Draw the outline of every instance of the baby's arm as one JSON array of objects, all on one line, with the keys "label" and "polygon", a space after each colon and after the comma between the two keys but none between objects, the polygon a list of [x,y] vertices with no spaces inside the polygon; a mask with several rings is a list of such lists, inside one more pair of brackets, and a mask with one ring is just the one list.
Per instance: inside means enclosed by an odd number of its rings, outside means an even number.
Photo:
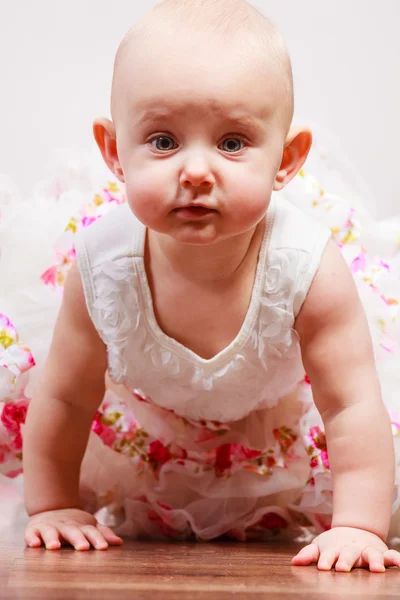
[{"label": "baby's arm", "polygon": [[300,336],[303,363],[311,381],[314,400],[323,420],[326,434],[330,465],[333,479],[333,528],[355,528],[369,532],[385,541],[389,530],[394,487],[394,448],[389,416],[382,400],[380,386],[375,366],[372,343],[367,320],[351,273],[336,245],[330,242],[322,260],[321,265],[298,317],[295,326]]},{"label": "baby's arm", "polygon": [[[26,538],[30,535],[37,543],[38,533],[38,522],[45,523],[48,531],[46,544],[55,537],[54,528],[59,529],[57,523],[75,522],[74,536],[83,548],[82,536],[77,533],[77,518],[80,525],[96,525],[95,519],[79,509],[79,478],[81,464],[87,444],[91,425],[95,412],[102,400],[105,390],[106,350],[93,325],[88,314],[78,268],[74,264],[67,278],[62,304],[55,328],[49,355],[37,389],[30,403],[24,433],[24,475],[25,503],[28,514],[35,517],[31,520],[36,526],[27,529]],[[46,513],[44,520],[38,517]]]}]

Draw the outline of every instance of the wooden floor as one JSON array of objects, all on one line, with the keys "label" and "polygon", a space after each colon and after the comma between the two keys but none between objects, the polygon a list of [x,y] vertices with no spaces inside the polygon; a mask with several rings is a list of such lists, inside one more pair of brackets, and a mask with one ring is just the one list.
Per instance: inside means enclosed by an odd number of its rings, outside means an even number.
[{"label": "wooden floor", "polygon": [[124,599],[131,598],[139,600],[224,600],[230,598],[237,600],[257,599],[302,600],[362,598],[367,599],[400,598],[400,570],[390,569],[384,574],[374,574],[358,569],[348,574],[318,571],[315,566],[305,567],[292,567],[289,561],[300,545],[222,542],[208,543],[167,543],[126,541],[124,546],[103,551],[78,552],[66,547],[58,551],[25,548],[21,534],[3,529],[0,533],[0,600],[43,600],[50,599],[81,600]]}]

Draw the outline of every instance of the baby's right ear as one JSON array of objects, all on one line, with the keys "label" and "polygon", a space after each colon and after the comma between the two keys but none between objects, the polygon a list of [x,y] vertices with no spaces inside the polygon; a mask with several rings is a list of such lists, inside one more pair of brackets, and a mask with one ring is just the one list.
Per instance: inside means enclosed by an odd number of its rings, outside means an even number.
[{"label": "baby's right ear", "polygon": [[121,181],[124,182],[124,175],[119,161],[117,149],[115,125],[112,121],[104,117],[100,117],[93,122],[93,133],[98,146],[105,162],[114,175]]}]

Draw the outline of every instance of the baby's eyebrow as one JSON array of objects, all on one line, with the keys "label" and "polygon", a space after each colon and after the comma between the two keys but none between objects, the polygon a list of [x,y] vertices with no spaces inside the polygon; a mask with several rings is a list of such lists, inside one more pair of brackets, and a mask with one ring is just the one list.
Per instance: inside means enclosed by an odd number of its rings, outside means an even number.
[{"label": "baby's eyebrow", "polygon": [[141,125],[145,125],[154,121],[170,118],[174,115],[171,111],[149,110],[140,116],[138,120],[134,121],[136,126]]},{"label": "baby's eyebrow", "polygon": [[[215,118],[225,122],[230,125],[260,131],[262,128],[260,120],[254,117],[234,114],[223,110],[215,111]],[[182,111],[176,111],[157,109],[150,109],[141,115],[134,123],[135,126],[145,126],[153,122],[171,119],[180,115]]]}]

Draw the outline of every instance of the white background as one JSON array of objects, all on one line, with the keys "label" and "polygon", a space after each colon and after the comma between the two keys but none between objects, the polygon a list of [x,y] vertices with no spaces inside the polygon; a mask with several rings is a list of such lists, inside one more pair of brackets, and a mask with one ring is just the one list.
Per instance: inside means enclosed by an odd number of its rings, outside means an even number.
[{"label": "white background", "polygon": [[[91,125],[97,115],[109,116],[109,94],[114,53],[121,38],[136,18],[156,3],[150,0],[0,0],[0,56],[1,94],[0,172],[9,175],[26,195],[35,182],[45,177],[55,151],[61,148],[84,150],[93,148]],[[379,217],[400,213],[400,198],[397,173],[399,164],[400,122],[398,111],[400,104],[400,0],[252,0],[254,4],[276,23],[287,41],[293,62],[296,90],[296,116],[310,120],[336,134],[347,157],[362,176],[376,200]]]}]

